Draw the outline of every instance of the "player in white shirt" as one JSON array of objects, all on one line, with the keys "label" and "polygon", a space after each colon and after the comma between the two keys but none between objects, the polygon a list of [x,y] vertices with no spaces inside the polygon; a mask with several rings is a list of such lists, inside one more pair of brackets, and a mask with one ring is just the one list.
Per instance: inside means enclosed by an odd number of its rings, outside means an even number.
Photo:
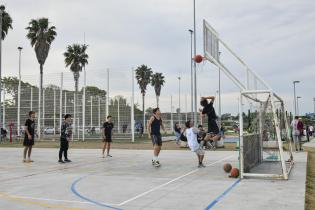
[{"label": "player in white shirt", "polygon": [[201,168],[206,166],[203,163],[204,156],[205,152],[204,151],[200,146],[197,140],[197,135],[199,131],[198,129],[193,127],[193,122],[189,120],[185,123],[186,127],[186,131],[185,129],[187,140],[188,145],[191,150],[191,151],[195,152],[198,158],[198,167]]}]

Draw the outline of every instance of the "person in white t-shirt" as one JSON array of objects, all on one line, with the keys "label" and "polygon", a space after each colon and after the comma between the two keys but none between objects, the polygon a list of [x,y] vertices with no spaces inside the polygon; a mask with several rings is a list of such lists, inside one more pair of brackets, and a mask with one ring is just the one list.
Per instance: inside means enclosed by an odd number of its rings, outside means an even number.
[{"label": "person in white t-shirt", "polygon": [[203,163],[204,156],[205,152],[204,151],[200,146],[197,140],[197,135],[199,131],[197,128],[193,127],[193,122],[189,120],[185,123],[186,127],[185,133],[186,132],[187,141],[188,145],[191,150],[191,151],[195,152],[198,158],[198,167],[201,168],[206,166]]}]

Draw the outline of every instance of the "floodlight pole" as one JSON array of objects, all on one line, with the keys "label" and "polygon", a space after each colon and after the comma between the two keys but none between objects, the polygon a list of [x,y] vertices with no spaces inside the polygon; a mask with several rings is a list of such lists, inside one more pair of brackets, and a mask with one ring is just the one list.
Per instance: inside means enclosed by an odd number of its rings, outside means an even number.
[{"label": "floodlight pole", "polygon": [[[194,60],[193,64],[194,62],[194,122],[196,125],[197,121],[197,84],[196,86],[197,82],[196,67],[196,63]],[[194,12],[193,10],[194,22],[194,32],[193,30],[194,36],[194,58],[196,55],[196,9],[195,9],[196,7],[195,0],[193,2],[193,8]]]},{"label": "floodlight pole", "polygon": [[181,88],[180,83],[181,77],[178,77],[179,83],[179,105],[178,120],[180,124],[181,120],[181,102],[180,93],[181,95],[180,88]]},{"label": "floodlight pole", "polygon": [[314,106],[314,114],[315,112],[315,97],[313,98]]},{"label": "floodlight pole", "polygon": [[18,136],[20,136],[20,105],[21,101],[20,103],[21,97],[21,52],[23,48],[19,46],[17,49],[19,50],[19,76],[18,91],[18,103],[17,118],[17,124],[18,132]]},{"label": "floodlight pole", "polygon": [[301,82],[299,81],[293,81],[294,93],[294,116],[297,116],[297,112],[296,99],[296,89],[295,84]]},{"label": "floodlight pole", "polygon": [[191,71],[191,119],[194,119],[194,107],[193,109],[194,104],[193,102],[194,94],[193,89],[194,85],[193,81],[194,76],[193,71],[193,39],[192,41],[193,34],[193,30],[190,29],[188,30],[190,33],[191,49],[189,50],[191,51],[190,55],[190,59],[191,67],[190,65]]},{"label": "floodlight pole", "polygon": [[[1,93],[2,89],[1,85],[2,75],[2,66],[1,68],[2,64],[2,15],[5,9],[5,7],[6,6],[2,5],[0,7],[0,33],[1,31],[0,36],[0,105],[1,103]],[[1,106],[0,108],[0,119],[1,121]],[[3,128],[3,126],[0,121],[0,128],[2,126]],[[0,140],[2,140],[2,135],[0,135]]]},{"label": "floodlight pole", "polygon": [[299,99],[302,97],[298,96],[296,97],[297,103],[296,102],[297,106],[297,114],[299,117]]}]

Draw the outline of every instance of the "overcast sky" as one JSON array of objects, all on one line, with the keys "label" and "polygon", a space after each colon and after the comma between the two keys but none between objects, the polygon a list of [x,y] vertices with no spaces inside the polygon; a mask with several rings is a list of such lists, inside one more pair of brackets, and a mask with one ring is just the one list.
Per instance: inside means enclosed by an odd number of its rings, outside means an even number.
[{"label": "overcast sky", "polygon": [[[170,109],[170,97],[173,96],[173,106],[178,108],[178,76],[181,75],[181,108],[185,111],[185,95],[187,95],[188,109],[190,109],[190,37],[188,29],[193,28],[193,0],[44,0],[9,0],[2,1],[13,20],[13,28],[3,43],[3,75],[18,75],[18,46],[22,46],[22,75],[35,75],[22,77],[26,80],[35,83],[38,78],[39,68],[34,51],[26,37],[26,28],[30,19],[47,17],[52,25],[56,26],[58,35],[52,45],[51,50],[44,66],[45,84],[54,83],[59,84],[59,72],[70,72],[65,68],[63,54],[67,45],[74,43],[84,43],[84,35],[88,45],[89,63],[87,67],[87,84],[106,88],[106,68],[110,69],[110,84],[111,96],[122,94],[129,99],[131,95],[131,69],[145,63],[155,72],[162,72],[166,78],[166,85],[162,88],[161,97],[161,107],[165,110]],[[197,46],[197,52],[202,54],[203,50],[202,39],[202,20],[206,19],[219,33],[222,39],[255,71],[286,101],[288,110],[292,111],[293,91],[293,79],[302,81],[297,86],[297,95],[302,97],[300,101],[300,113],[313,112],[314,108],[313,101],[315,94],[314,82],[315,78],[315,65],[314,61],[315,51],[315,0],[261,0],[257,1],[247,0],[196,0]],[[218,87],[218,69],[210,63],[205,62],[198,65],[198,95],[214,95]],[[237,87],[223,75],[222,80],[222,113],[229,112],[235,113],[237,109]],[[240,67],[233,63],[223,50],[222,58],[231,70],[241,71]],[[154,92],[153,88],[149,87],[146,106],[155,106]],[[71,74],[65,77],[66,88],[75,87]],[[141,103],[140,92],[136,86],[136,102]]]}]

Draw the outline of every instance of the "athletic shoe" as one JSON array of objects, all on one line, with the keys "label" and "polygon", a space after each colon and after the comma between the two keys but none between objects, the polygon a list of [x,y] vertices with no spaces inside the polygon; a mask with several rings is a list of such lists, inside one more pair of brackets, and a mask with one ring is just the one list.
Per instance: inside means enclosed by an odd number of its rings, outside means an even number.
[{"label": "athletic shoe", "polygon": [[103,153],[102,158],[105,158],[105,155]]},{"label": "athletic shoe", "polygon": [[111,155],[107,154],[107,157],[113,157]]},{"label": "athletic shoe", "polygon": [[58,163],[66,163],[62,160],[59,160]]},{"label": "athletic shoe", "polygon": [[35,162],[33,160],[29,159],[28,158],[28,162]]},{"label": "athletic shoe", "polygon": [[198,168],[202,168],[202,165],[200,164],[198,164]]},{"label": "athletic shoe", "polygon": [[23,163],[27,163],[28,161],[25,159],[23,159]]},{"label": "athletic shoe", "polygon": [[153,164],[154,166],[155,162],[152,158],[152,166]]},{"label": "athletic shoe", "polygon": [[154,161],[154,162],[153,166],[158,167],[160,166],[160,163],[158,161]]},{"label": "athletic shoe", "polygon": [[157,159],[156,164],[161,165],[159,161]]},{"label": "athletic shoe", "polygon": [[65,159],[64,162],[73,162],[71,160],[67,159]]},{"label": "athletic shoe", "polygon": [[203,168],[207,167],[202,163],[199,165]]}]

